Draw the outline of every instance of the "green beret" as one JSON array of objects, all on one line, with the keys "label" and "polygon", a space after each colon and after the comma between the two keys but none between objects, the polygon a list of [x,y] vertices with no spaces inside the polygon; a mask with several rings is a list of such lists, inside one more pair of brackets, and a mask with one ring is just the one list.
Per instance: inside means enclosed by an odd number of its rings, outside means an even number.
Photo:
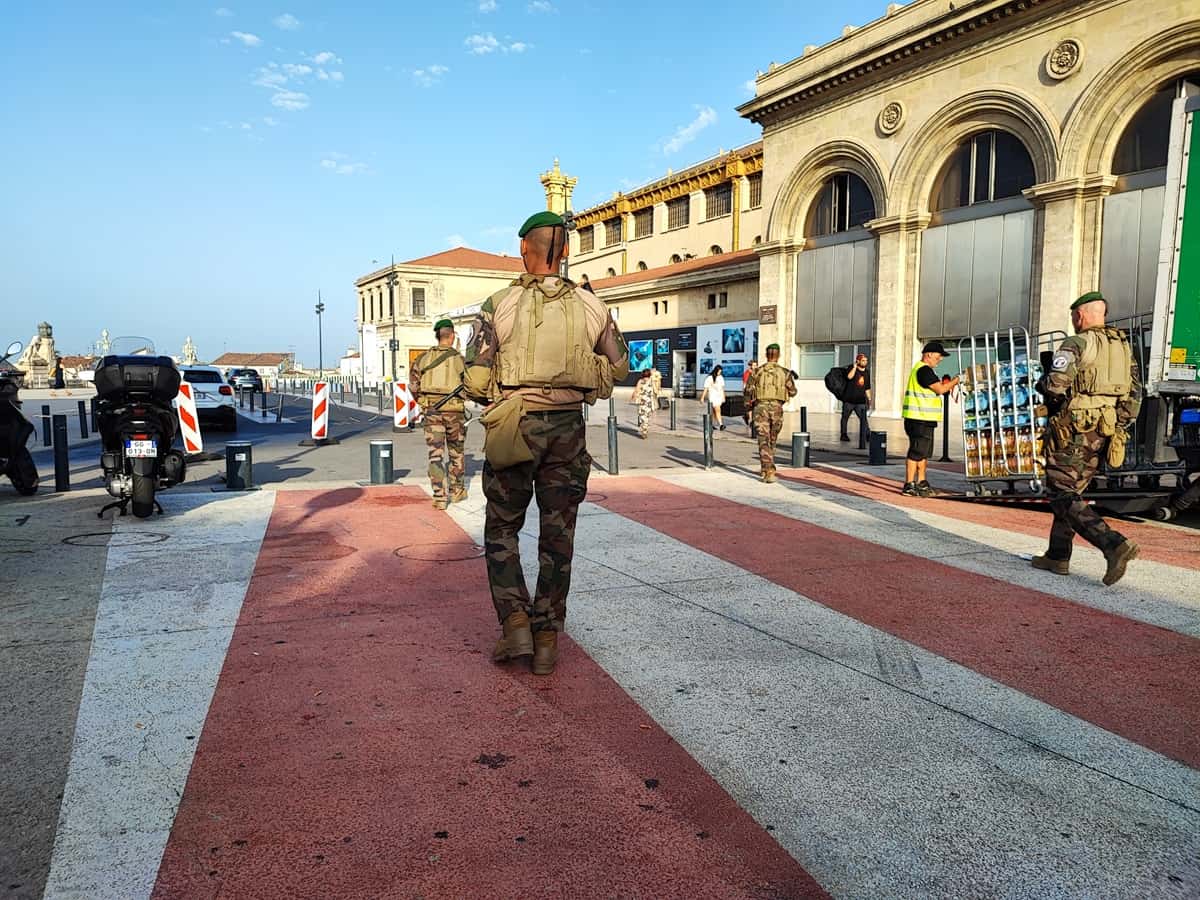
[{"label": "green beret", "polygon": [[436,322],[433,329],[436,334],[441,328],[454,328],[454,323],[447,317]]},{"label": "green beret", "polygon": [[780,345],[777,343],[771,343],[765,348],[768,352],[773,350],[778,351],[780,350]]},{"label": "green beret", "polygon": [[530,231],[537,228],[554,226],[565,227],[565,222],[563,218],[557,214],[550,211],[542,211],[529,217],[521,227],[517,235],[522,238],[526,236]]},{"label": "green beret", "polygon": [[1086,304],[1097,301],[1107,302],[1102,293],[1098,291],[1091,291],[1080,296],[1070,307],[1072,311]]}]

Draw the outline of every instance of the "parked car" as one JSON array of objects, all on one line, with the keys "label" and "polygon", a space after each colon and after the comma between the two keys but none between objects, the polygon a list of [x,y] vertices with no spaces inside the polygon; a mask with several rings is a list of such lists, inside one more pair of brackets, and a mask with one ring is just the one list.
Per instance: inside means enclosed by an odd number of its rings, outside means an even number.
[{"label": "parked car", "polygon": [[183,380],[193,385],[195,402],[201,426],[208,423],[228,431],[236,431],[238,419],[233,387],[227,383],[220,370],[214,366],[191,365],[180,367]]},{"label": "parked car", "polygon": [[263,381],[257,370],[250,368],[237,368],[229,370],[228,381],[235,391],[247,390],[257,392],[263,392]]}]

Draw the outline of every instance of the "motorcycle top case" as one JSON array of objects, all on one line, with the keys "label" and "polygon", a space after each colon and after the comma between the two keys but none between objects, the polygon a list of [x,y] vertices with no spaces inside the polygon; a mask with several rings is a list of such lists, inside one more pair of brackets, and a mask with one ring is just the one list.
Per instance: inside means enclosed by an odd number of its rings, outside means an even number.
[{"label": "motorcycle top case", "polygon": [[178,395],[181,376],[172,359],[165,356],[106,356],[95,373],[94,382],[98,397],[102,399],[114,399],[122,394],[150,397],[164,403],[170,403]]}]

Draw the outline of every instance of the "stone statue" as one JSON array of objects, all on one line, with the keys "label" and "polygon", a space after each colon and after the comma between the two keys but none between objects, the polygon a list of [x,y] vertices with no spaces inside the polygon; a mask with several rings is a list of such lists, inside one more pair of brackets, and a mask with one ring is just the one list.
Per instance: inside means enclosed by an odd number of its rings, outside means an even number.
[{"label": "stone statue", "polygon": [[52,326],[45,321],[38,325],[37,335],[31,339],[17,363],[17,367],[27,373],[27,384],[33,387],[42,387],[47,382],[49,371],[57,356],[55,349]]},{"label": "stone statue", "polygon": [[188,335],[182,348],[183,356],[183,363],[186,365],[194,365],[198,363],[196,348],[190,336]]},{"label": "stone statue", "polygon": [[110,333],[107,329],[103,329],[98,344],[98,348],[101,355],[107,355],[111,349]]}]

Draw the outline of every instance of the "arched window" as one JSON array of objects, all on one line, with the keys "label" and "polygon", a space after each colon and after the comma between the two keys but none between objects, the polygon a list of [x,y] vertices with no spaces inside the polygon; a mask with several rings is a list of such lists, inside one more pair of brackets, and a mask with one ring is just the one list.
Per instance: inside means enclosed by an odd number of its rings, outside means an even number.
[{"label": "arched window", "polygon": [[1125,175],[1166,167],[1167,161],[1172,103],[1177,95],[1177,85],[1173,84],[1153,95],[1128,124],[1118,143],[1113,161],[1113,175]]},{"label": "arched window", "polygon": [[1020,139],[1006,132],[993,130],[977,134],[960,144],[943,168],[934,196],[934,211],[943,211],[1020,196],[1023,190],[1034,185],[1036,176],[1032,158]]},{"label": "arched window", "polygon": [[643,261],[639,261],[637,265],[637,271],[645,271],[648,269],[648,265]]},{"label": "arched window", "polygon": [[710,255],[721,255],[723,252],[722,248],[718,245],[712,245],[709,250]]},{"label": "arched window", "polygon": [[606,271],[606,277],[612,278],[616,276],[616,272],[614,268],[609,267]]},{"label": "arched window", "polygon": [[669,264],[675,264],[680,263],[683,261],[682,257],[678,254],[674,254],[670,257]]},{"label": "arched window", "polygon": [[811,209],[805,231],[805,237],[816,237],[839,233],[860,227],[877,216],[873,197],[865,182],[858,176],[848,171],[831,176],[822,187]]}]

